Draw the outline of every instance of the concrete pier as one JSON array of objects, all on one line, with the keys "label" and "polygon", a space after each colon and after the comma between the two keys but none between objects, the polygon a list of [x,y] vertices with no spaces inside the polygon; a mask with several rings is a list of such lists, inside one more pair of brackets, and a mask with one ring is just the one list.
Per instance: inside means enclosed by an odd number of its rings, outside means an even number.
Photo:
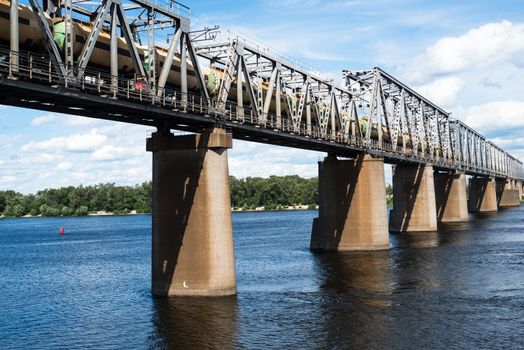
[{"label": "concrete pier", "polygon": [[444,172],[435,171],[434,176],[437,217],[437,222],[447,223],[448,222],[461,222],[468,221],[468,209],[467,204],[466,181],[464,173]]},{"label": "concrete pier", "polygon": [[393,208],[390,213],[389,226],[389,231],[400,232],[437,231],[437,215],[433,169],[432,165],[398,165],[394,167],[393,180]]},{"label": "concrete pier", "polygon": [[380,158],[373,158],[368,155],[363,155],[353,160],[339,160],[334,156],[330,155],[319,163],[319,217],[314,220],[311,241],[311,250],[347,251],[352,250],[377,250],[389,248],[389,236],[387,224],[386,193],[385,189],[384,160]]},{"label": "concrete pier", "polygon": [[232,228],[227,149],[232,147],[232,137],[221,129],[214,129],[202,134],[175,136],[167,132],[156,132],[147,141],[147,150],[153,152],[152,245],[152,291],[154,295],[163,296],[179,295],[196,296],[210,296],[231,295],[236,293],[236,283]]},{"label": "concrete pier", "polygon": [[513,180],[501,180],[496,182],[497,200],[498,206],[502,208],[507,207],[519,206],[521,197],[518,189],[515,184]]},{"label": "concrete pier", "polygon": [[496,186],[496,182],[494,178],[482,177],[474,177],[470,179],[469,188],[468,210],[471,212],[493,212],[498,210],[497,201]]}]

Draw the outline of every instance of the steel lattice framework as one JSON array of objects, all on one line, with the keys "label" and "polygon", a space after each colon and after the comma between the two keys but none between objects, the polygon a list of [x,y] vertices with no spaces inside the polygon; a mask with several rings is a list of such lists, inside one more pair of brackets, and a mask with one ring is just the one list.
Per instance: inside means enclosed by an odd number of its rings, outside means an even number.
[{"label": "steel lattice framework", "polygon": [[[460,171],[473,175],[523,179],[522,163],[450,114],[379,68],[361,72],[343,71],[343,84],[337,84],[260,46],[237,37],[226,40],[217,36],[217,27],[191,30],[187,7],[173,0],[163,2],[142,0],[105,0],[93,3],[82,0],[27,0],[25,8],[15,0],[9,4],[9,47],[0,47],[1,84],[9,91],[1,99],[0,103],[167,128],[197,131],[210,126],[217,125],[231,129],[236,138],[335,153],[345,156],[353,156],[363,152],[382,157],[392,163],[430,163],[443,170]],[[44,44],[42,50],[27,49],[20,37],[20,25],[35,26]],[[107,64],[93,64],[93,52],[105,49]],[[63,21],[64,33],[63,46],[57,44],[55,24]],[[88,28],[86,37],[78,36],[74,28],[79,24]],[[30,18],[21,22],[20,12],[31,12]],[[217,88],[209,89],[214,78]],[[131,62],[122,68],[122,59]]]}]

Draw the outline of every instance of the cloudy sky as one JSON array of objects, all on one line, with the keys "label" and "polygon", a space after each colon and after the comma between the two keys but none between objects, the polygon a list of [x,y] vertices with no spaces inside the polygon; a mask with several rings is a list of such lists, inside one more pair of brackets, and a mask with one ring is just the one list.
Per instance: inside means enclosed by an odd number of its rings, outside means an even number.
[{"label": "cloudy sky", "polygon": [[[360,70],[379,66],[396,76],[499,144],[524,161],[524,1],[480,1],[348,0],[267,0],[243,2],[223,1],[188,1],[192,9],[194,26],[216,24],[228,31],[255,39],[329,77],[339,77],[342,69]],[[12,189],[26,193],[49,187],[107,182],[131,185],[151,179],[151,157],[145,150],[145,140],[151,128],[0,106],[0,189]],[[230,171],[236,177],[296,174],[308,177],[316,176],[318,161],[323,154],[236,141],[230,155]]]}]

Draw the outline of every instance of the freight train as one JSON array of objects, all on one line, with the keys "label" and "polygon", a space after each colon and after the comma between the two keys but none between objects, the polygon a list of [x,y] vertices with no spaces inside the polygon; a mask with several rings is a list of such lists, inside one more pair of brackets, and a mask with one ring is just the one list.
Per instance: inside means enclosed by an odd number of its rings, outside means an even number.
[{"label": "freight train", "polygon": [[[20,49],[30,51],[41,52],[45,50],[44,37],[31,8],[23,5],[19,5],[19,35]],[[102,28],[89,61],[90,66],[109,71],[110,39],[110,32],[108,28]],[[150,54],[148,47],[134,43],[146,70],[153,63],[158,67],[162,67],[167,55],[167,49],[156,45],[154,55]],[[91,23],[73,19],[73,49],[75,57],[79,56],[92,28]],[[125,77],[133,76],[135,72],[125,39],[119,36],[118,41],[118,65],[119,75]],[[211,65],[202,69],[209,94],[213,97],[217,96],[221,78],[224,74],[221,68]],[[10,2],[6,0],[0,0],[0,44],[9,45],[9,22]],[[65,23],[62,17],[47,17],[48,23],[52,30],[54,39],[59,49],[64,53],[65,33]],[[180,76],[180,56],[176,54],[167,79],[167,87],[179,88]],[[198,90],[196,74],[190,61],[187,65],[188,90]],[[259,98],[264,96],[268,85],[267,81],[253,86],[254,91],[261,91]],[[409,135],[405,134],[398,138],[398,145],[402,147],[403,141],[410,148],[412,143]],[[360,119],[359,127],[364,135],[368,126],[368,118],[363,115]],[[232,83],[229,96],[230,101],[236,101],[236,83]],[[386,127],[381,124],[383,141],[389,142],[391,138]],[[378,139],[378,123],[373,123],[371,133],[372,139]],[[328,107],[319,101],[315,101],[320,113],[325,113]],[[285,113],[287,106],[285,97],[283,94],[280,98],[281,110]],[[301,95],[297,94],[291,98],[293,109]],[[274,97],[270,107],[270,113],[274,113],[276,108],[276,102]],[[419,143],[419,149],[428,144],[422,139]],[[244,100],[248,100],[247,90],[244,83]],[[355,126],[356,120],[350,120],[350,129]],[[343,111],[342,118],[349,119],[349,115]],[[312,119],[312,125],[319,125],[316,121]]]}]

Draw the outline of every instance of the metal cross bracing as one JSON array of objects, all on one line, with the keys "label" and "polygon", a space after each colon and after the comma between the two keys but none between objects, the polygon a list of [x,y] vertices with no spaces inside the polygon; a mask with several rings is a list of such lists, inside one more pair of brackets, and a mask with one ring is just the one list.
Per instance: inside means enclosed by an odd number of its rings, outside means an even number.
[{"label": "metal cross bracing", "polygon": [[354,95],[358,103],[358,112],[363,116],[359,118],[365,122],[364,140],[368,143],[373,141],[372,134],[374,132],[379,143],[383,143],[385,139],[389,142],[393,151],[399,151],[406,154],[420,155],[454,164],[459,168],[466,171],[483,171],[509,174],[516,177],[522,176],[522,163],[479,133],[460,121],[452,118],[450,114],[378,67],[372,70],[357,72],[343,71],[346,85]]},{"label": "metal cross bracing", "polygon": [[383,157],[390,163],[430,163],[439,169],[464,171],[472,175],[523,178],[522,163],[443,110],[379,68],[354,74],[346,70],[343,75],[344,85],[338,85],[257,45],[241,39],[217,40],[217,27],[191,31],[188,8],[175,1],[107,0],[92,2],[81,0],[32,0],[16,1],[0,0],[0,9],[9,13],[9,33],[0,43],[0,83],[7,92],[0,97],[0,103],[167,128],[196,131],[215,125],[230,128],[236,138],[353,156],[363,152]]},{"label": "metal cross bracing", "polygon": [[278,130],[286,125],[292,133],[313,135],[313,128],[318,137],[330,139],[341,139],[348,142],[352,136],[355,142],[357,134],[350,131],[349,114],[352,96],[348,90],[307,71],[272,54],[265,49],[233,38],[230,42],[201,45],[196,49],[199,55],[209,60],[211,66],[217,68],[222,77],[214,105],[217,114],[224,115],[228,113],[227,104],[234,103],[237,117],[242,117],[245,104],[249,104],[251,112],[261,127],[270,127]]}]

